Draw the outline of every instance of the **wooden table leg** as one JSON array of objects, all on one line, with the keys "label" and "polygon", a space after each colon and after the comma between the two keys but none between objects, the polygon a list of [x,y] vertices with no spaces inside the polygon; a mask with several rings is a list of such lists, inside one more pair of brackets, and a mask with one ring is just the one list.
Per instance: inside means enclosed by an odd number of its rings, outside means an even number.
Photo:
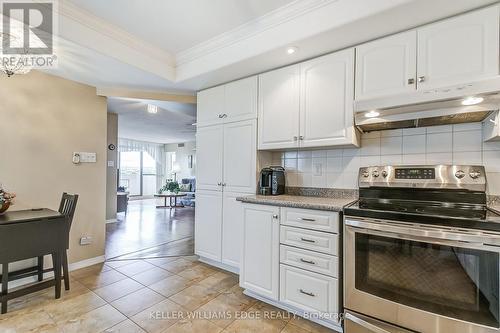
[{"label": "wooden table leg", "polygon": [[58,299],[61,297],[61,256],[60,252],[55,252],[57,253],[52,254],[55,282],[55,298]]},{"label": "wooden table leg", "polygon": [[2,297],[1,306],[1,314],[5,314],[7,311],[7,296],[6,298],[8,291],[8,269],[9,263],[2,263],[2,289],[1,293]]}]

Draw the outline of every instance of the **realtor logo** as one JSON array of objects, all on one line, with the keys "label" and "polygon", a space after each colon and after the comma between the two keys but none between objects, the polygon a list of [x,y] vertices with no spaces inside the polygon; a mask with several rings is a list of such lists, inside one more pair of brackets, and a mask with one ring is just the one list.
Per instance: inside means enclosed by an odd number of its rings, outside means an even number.
[{"label": "realtor logo", "polygon": [[35,0],[31,1],[27,0],[22,1],[14,0],[0,0],[2,13],[2,24],[0,33],[2,37],[0,70],[1,69],[10,76],[17,73],[26,72],[33,68],[54,68],[57,57],[55,55],[54,39],[56,15],[54,13],[55,2],[52,0],[41,1]]},{"label": "realtor logo", "polygon": [[2,2],[3,21],[2,48],[4,54],[21,54],[25,53],[34,54],[52,54],[53,50],[53,3]]}]

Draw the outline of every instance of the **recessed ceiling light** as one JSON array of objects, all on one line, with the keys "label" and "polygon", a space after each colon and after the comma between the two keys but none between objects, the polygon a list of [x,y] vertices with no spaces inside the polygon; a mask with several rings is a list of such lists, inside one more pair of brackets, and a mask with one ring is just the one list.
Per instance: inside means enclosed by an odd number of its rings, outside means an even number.
[{"label": "recessed ceiling light", "polygon": [[288,47],[286,51],[288,55],[289,54],[290,55],[295,53],[299,50],[298,49],[297,47]]},{"label": "recessed ceiling light", "polygon": [[473,105],[479,104],[479,103],[483,102],[484,98],[480,97],[468,97],[462,101],[462,105],[468,106]]},{"label": "recessed ceiling light", "polygon": [[158,111],[158,107],[155,105],[148,104],[147,107],[147,111],[152,114],[156,114]]},{"label": "recessed ceiling light", "polygon": [[380,113],[374,110],[372,110],[370,111],[365,113],[365,117],[369,118],[373,118],[379,116],[380,114]]}]

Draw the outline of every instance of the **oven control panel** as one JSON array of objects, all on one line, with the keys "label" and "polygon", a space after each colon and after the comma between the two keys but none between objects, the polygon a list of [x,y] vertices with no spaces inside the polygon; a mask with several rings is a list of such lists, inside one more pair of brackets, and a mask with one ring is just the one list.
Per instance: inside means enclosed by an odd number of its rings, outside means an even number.
[{"label": "oven control panel", "polygon": [[395,168],[395,178],[398,179],[435,179],[435,169],[433,168]]},{"label": "oven control panel", "polygon": [[419,188],[440,189],[444,188],[449,189],[464,189],[474,191],[480,191],[484,192],[486,189],[486,179],[484,166],[463,165],[422,165],[402,166],[404,165],[392,166],[387,165],[385,166],[375,166],[363,167],[359,169],[358,183],[360,188],[379,187]]}]

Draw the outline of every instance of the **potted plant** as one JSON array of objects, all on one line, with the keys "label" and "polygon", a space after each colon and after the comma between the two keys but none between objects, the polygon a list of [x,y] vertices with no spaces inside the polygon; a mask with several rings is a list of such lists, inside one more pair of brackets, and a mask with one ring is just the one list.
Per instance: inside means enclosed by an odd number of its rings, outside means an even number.
[{"label": "potted plant", "polygon": [[0,186],[0,214],[4,213],[13,203],[13,199],[16,197],[15,193],[8,192],[6,191]]},{"label": "potted plant", "polygon": [[179,183],[170,179],[168,179],[165,185],[161,188],[159,192],[160,194],[166,191],[173,193],[178,193],[180,189]]}]

